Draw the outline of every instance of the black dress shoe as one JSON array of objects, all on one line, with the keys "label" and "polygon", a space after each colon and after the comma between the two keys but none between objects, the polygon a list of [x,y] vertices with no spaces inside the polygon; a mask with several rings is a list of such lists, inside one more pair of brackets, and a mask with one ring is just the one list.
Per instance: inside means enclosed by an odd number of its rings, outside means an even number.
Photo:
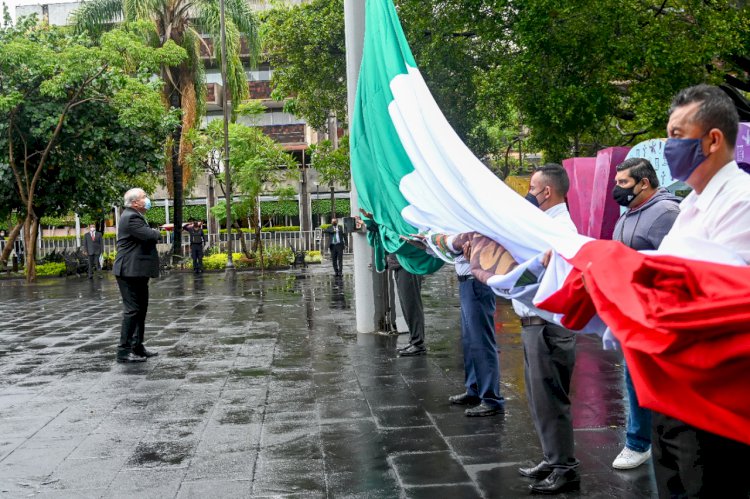
[{"label": "black dress shoe", "polygon": [[141,357],[149,358],[152,357],[158,356],[159,354],[158,352],[150,351],[148,351],[145,347],[143,348],[135,351],[135,354]]},{"label": "black dress shoe", "polygon": [[580,476],[576,470],[568,470],[563,473],[553,472],[548,475],[544,480],[541,480],[529,486],[531,492],[541,494],[555,494],[580,489]]},{"label": "black dress shoe", "polygon": [[534,466],[530,467],[519,468],[518,470],[521,475],[530,478],[541,480],[547,477],[553,470],[546,461],[543,461],[538,464]]},{"label": "black dress shoe", "polygon": [[471,408],[465,410],[465,415],[469,417],[475,417],[490,416],[498,414],[505,412],[502,406],[492,406],[481,402],[481,404]]},{"label": "black dress shoe", "polygon": [[414,356],[425,355],[427,352],[425,347],[420,345],[421,346],[410,345],[408,348],[398,351],[398,355],[403,357]]},{"label": "black dress shoe", "polygon": [[462,393],[464,394],[450,396],[448,400],[451,404],[462,405],[475,405],[480,404],[481,400],[478,396],[473,396],[466,393]]},{"label": "black dress shoe", "polygon": [[145,362],[147,357],[143,356],[139,356],[131,352],[130,352],[125,356],[117,356],[117,363],[128,363]]}]

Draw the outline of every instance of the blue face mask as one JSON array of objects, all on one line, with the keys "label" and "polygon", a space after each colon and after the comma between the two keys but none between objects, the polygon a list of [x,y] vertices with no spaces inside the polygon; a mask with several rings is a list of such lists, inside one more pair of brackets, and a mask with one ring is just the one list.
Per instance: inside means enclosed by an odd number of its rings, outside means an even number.
[{"label": "blue face mask", "polygon": [[152,205],[152,204],[151,200],[147,197],[146,196],[144,203],[144,209],[147,211],[151,209]]},{"label": "blue face mask", "polygon": [[704,154],[702,148],[702,140],[705,136],[695,139],[667,139],[664,151],[665,157],[671,174],[673,178],[681,181],[686,181],[690,176],[707,158]]}]

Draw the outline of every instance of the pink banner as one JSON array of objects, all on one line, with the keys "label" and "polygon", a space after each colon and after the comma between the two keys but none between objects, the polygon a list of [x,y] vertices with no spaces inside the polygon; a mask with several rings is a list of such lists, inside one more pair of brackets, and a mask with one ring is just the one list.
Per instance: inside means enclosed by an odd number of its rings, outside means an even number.
[{"label": "pink banner", "polygon": [[571,183],[568,198],[569,208],[573,221],[581,234],[598,239],[611,239],[615,224],[620,214],[620,207],[611,197],[617,165],[624,161],[630,148],[624,147],[614,147],[599,151],[596,158],[573,158],[563,161],[563,165],[568,173]]}]

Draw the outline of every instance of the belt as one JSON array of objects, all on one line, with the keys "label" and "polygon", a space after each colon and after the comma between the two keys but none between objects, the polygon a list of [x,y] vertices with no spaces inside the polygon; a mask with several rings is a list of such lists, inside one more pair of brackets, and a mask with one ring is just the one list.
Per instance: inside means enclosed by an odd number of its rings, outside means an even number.
[{"label": "belt", "polygon": [[540,317],[534,316],[529,317],[521,317],[520,320],[522,326],[545,325],[549,322]]},{"label": "belt", "polygon": [[472,280],[476,278],[472,275],[460,275],[458,276],[457,277],[459,282],[464,282],[468,280]]}]

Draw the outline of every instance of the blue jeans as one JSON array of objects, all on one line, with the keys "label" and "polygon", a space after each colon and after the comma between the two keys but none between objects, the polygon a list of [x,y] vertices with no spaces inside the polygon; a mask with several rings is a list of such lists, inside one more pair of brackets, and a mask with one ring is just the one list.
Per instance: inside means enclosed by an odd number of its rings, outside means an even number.
[{"label": "blue jeans", "polygon": [[646,452],[651,446],[651,424],[652,414],[650,410],[639,406],[638,400],[630,374],[626,364],[624,364],[625,383],[628,396],[628,411],[626,429],[626,447],[637,452]]},{"label": "blue jeans", "polygon": [[459,292],[461,308],[461,335],[464,360],[466,394],[479,397],[483,403],[492,407],[502,407],[505,399],[500,395],[499,384],[499,374],[500,366],[494,328],[495,294],[489,287],[474,279],[470,279],[459,283]]}]

